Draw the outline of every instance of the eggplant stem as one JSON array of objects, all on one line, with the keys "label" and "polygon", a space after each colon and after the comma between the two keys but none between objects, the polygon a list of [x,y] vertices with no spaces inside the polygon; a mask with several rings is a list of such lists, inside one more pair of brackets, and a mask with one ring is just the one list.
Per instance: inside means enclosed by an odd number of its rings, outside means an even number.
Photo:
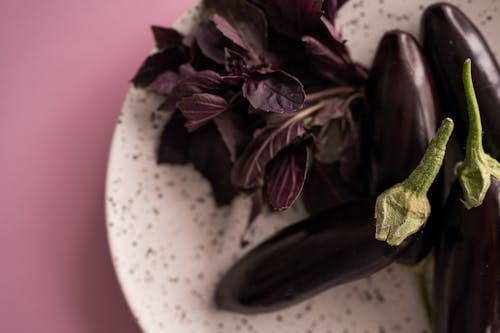
[{"label": "eggplant stem", "polygon": [[463,197],[462,201],[465,207],[469,209],[480,206],[491,184],[491,175],[499,180],[500,174],[500,163],[484,152],[482,140],[482,127],[479,107],[474,89],[472,77],[472,67],[470,59],[466,59],[463,66],[463,71],[462,75],[464,88],[468,108],[469,126],[466,147],[466,151],[465,160],[457,164],[456,170],[463,193]]},{"label": "eggplant stem", "polygon": [[429,261],[429,257],[425,257],[421,262],[414,266],[410,268],[415,278],[416,284],[419,294],[422,306],[423,306],[425,315],[429,326],[432,327],[432,311],[426,285],[426,271]]},{"label": "eggplant stem", "polygon": [[400,245],[406,238],[415,233],[424,225],[430,215],[431,207],[427,195],[428,190],[434,181],[443,162],[447,143],[453,130],[454,124],[450,118],[445,118],[429,145],[420,163],[407,179],[400,183],[390,188],[377,197],[375,210],[376,224],[376,239],[387,242],[389,245],[396,246]]},{"label": "eggplant stem", "polygon": [[447,143],[451,135],[454,126],[453,121],[449,118],[445,118],[442,123],[436,134],[431,141],[420,163],[410,175],[403,183],[406,188],[420,196],[426,195],[435,179],[441,167],[444,157]]},{"label": "eggplant stem", "polygon": [[466,148],[466,159],[471,159],[478,158],[478,154],[484,153],[482,141],[482,127],[479,108],[473,84],[472,80],[471,59],[466,59],[463,66],[463,82],[465,93],[468,110],[469,124]]}]

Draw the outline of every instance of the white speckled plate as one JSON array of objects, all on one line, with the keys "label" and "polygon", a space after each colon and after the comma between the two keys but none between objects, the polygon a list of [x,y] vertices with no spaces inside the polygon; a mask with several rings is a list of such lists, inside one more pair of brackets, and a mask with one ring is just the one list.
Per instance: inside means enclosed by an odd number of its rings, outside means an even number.
[{"label": "white speckled plate", "polygon": [[[332,289],[305,302],[280,312],[254,316],[239,315],[216,310],[211,300],[215,284],[220,276],[243,252],[239,247],[239,237],[244,228],[249,206],[248,199],[238,198],[231,207],[220,209],[215,207],[208,183],[191,167],[158,166],[155,162],[155,147],[165,116],[154,111],[160,102],[156,96],[131,88],[127,96],[116,127],[111,151],[107,182],[107,225],[113,260],[123,290],[131,308],[144,331],[148,333],[215,333],[262,332],[304,333],[353,332],[368,333],[387,332],[429,332],[412,275],[400,266],[394,265],[366,279]],[[423,9],[434,0],[351,0],[341,11],[338,23],[356,60],[369,65],[379,39],[386,30],[398,28],[417,33],[419,20]],[[455,1],[476,23],[490,42],[495,52],[500,55],[500,42],[498,38],[500,27],[500,0]],[[259,218],[256,224],[253,244],[278,229],[304,216],[299,208],[284,214],[268,214]],[[185,14],[175,25],[180,31],[187,31],[198,18],[198,7]]]}]

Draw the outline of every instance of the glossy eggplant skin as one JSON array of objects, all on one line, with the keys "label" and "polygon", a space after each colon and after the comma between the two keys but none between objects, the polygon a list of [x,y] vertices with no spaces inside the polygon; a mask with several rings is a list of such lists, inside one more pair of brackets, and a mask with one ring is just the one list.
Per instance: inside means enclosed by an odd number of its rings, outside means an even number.
[{"label": "glossy eggplant skin", "polygon": [[492,178],[492,185],[487,193],[483,205],[467,211],[460,200],[462,193],[457,181],[453,187],[443,213],[441,221],[445,228],[436,247],[435,260],[434,293],[434,333],[500,333],[500,183]]},{"label": "glossy eggplant skin", "polygon": [[438,3],[427,8],[424,13],[421,24],[421,36],[423,43],[424,51],[434,75],[443,111],[455,120],[458,140],[462,147],[465,147],[468,125],[467,108],[461,76],[463,63],[467,57],[472,59],[472,73],[483,124],[485,150],[496,158],[500,158],[500,67],[486,41],[474,24],[455,6],[445,3]]},{"label": "glossy eggplant skin", "polygon": [[374,200],[351,203],[336,207],[316,217],[310,218],[286,228],[259,245],[234,264],[218,284],[215,295],[216,305],[221,309],[248,314],[274,311],[293,305],[331,287],[367,276],[385,267],[395,260],[403,247],[393,247],[375,239]]},{"label": "glossy eggplant skin", "polygon": [[[366,87],[366,97],[367,109],[364,121],[363,141],[367,182],[367,186],[371,195],[375,196],[409,176],[418,164],[438,127],[441,116],[432,76],[422,50],[414,37],[406,32],[396,30],[387,32],[380,41]],[[406,264],[415,264],[428,254],[432,247],[434,236],[434,224],[431,218],[415,239],[413,243],[401,257],[399,261]],[[433,186],[429,196],[433,209],[437,209],[440,205],[438,186]]]}]

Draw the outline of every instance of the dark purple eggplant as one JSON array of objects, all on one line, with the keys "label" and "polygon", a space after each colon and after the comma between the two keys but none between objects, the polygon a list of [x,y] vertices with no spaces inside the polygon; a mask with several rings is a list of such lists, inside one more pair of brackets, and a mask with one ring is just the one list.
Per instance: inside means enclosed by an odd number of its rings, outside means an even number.
[{"label": "dark purple eggplant", "polygon": [[310,218],[286,228],[259,245],[234,264],[218,284],[215,295],[215,303],[220,309],[244,313],[259,313],[282,309],[306,299],[328,288],[370,275],[385,267],[395,260],[407,244],[395,248],[375,239],[374,200],[367,200],[347,204],[334,208],[319,216]]},{"label": "dark purple eggplant", "polygon": [[[367,84],[366,91],[367,108],[363,136],[367,185],[371,195],[375,196],[404,179],[413,171],[420,161],[439,124],[440,114],[432,77],[420,46],[413,36],[405,32],[395,30],[386,33],[379,44]],[[415,237],[414,242],[398,260],[406,264],[415,264],[428,254],[433,244],[435,226],[432,217]],[[428,195],[434,211],[440,205],[438,186],[434,186]]]},{"label": "dark purple eggplant", "polygon": [[500,158],[500,68],[493,54],[486,41],[474,24],[455,6],[445,3],[438,3],[427,8],[422,18],[421,29],[424,50],[435,78],[436,84],[443,110],[456,121],[458,140],[461,146],[465,146],[467,134],[467,107],[463,92],[461,77],[463,61],[467,58],[472,58],[472,71],[476,88],[476,93],[483,120],[485,150],[495,158]]},{"label": "dark purple eggplant", "polygon": [[435,260],[434,293],[434,321],[435,333],[493,333],[500,332],[500,183],[492,178],[492,183],[481,206],[469,210],[465,208],[461,201],[462,192],[458,182],[453,187],[444,210],[444,214],[441,221],[444,225],[444,231],[436,247]]}]

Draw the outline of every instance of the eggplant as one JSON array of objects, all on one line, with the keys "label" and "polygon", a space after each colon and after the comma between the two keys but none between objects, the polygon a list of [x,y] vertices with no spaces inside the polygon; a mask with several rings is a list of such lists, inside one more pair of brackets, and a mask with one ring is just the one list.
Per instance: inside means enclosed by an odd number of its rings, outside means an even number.
[{"label": "eggplant", "polygon": [[435,253],[434,300],[434,333],[491,333],[500,332],[500,183],[492,178],[492,183],[481,206],[469,210],[465,208],[461,201],[462,192],[458,180],[452,189],[444,210],[441,221],[444,225],[444,231],[441,235]]},{"label": "eggplant", "polygon": [[318,216],[307,219],[285,228],[252,250],[232,266],[216,287],[215,302],[218,308],[230,311],[250,314],[274,311],[293,305],[334,286],[368,276],[392,263],[406,246],[394,247],[375,239],[374,198],[345,204],[334,208]]},{"label": "eggplant", "polygon": [[461,77],[463,63],[466,58],[470,58],[472,62],[472,71],[476,88],[476,94],[483,119],[485,151],[495,158],[500,158],[500,67],[486,41],[477,28],[457,7],[446,3],[438,3],[427,8],[423,15],[421,25],[421,36],[425,53],[435,78],[437,89],[443,109],[448,115],[454,119],[457,125],[456,129],[458,140],[461,146],[465,146],[467,135],[467,107],[463,92]]},{"label": "eggplant", "polygon": [[[404,180],[418,165],[439,124],[441,116],[432,76],[422,50],[415,38],[407,32],[395,30],[386,33],[379,44],[366,88],[366,96],[367,110],[364,119],[363,142],[365,159],[364,163],[367,186],[371,196],[377,196],[388,188]],[[430,252],[435,236],[435,224],[432,217],[415,237],[413,243],[399,259],[402,264],[416,264]],[[428,195],[434,211],[441,205],[439,185],[435,185]]]}]

